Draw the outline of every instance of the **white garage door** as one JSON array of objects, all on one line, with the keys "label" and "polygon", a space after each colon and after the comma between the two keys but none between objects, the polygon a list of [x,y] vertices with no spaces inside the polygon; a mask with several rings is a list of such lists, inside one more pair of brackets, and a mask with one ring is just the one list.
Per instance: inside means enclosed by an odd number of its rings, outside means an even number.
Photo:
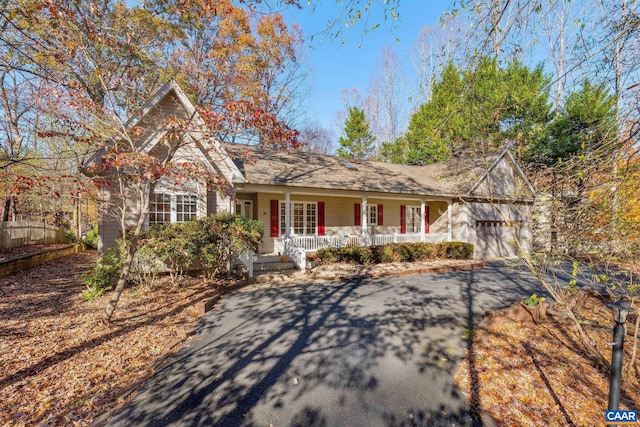
[{"label": "white garage door", "polygon": [[516,239],[520,239],[520,234],[521,222],[517,221],[476,221],[476,236],[475,257],[483,259],[505,257],[509,257],[518,255],[518,248],[516,243]]}]

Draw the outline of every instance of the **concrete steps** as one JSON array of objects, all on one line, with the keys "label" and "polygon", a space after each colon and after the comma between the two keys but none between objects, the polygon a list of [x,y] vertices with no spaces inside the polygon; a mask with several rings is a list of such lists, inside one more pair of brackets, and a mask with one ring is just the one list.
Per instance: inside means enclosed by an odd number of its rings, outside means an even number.
[{"label": "concrete steps", "polygon": [[[264,256],[258,256],[254,261],[253,267],[254,277],[265,275],[290,275],[299,271],[298,270],[293,262],[289,260],[283,261],[283,257],[276,255],[268,255]],[[241,272],[246,272],[246,267],[241,263],[236,263],[236,269]]]}]

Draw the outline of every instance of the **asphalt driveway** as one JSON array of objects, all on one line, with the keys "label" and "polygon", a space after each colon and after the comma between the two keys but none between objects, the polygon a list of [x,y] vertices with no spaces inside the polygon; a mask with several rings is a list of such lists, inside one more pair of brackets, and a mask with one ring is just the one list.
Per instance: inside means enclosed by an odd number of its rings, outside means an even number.
[{"label": "asphalt driveway", "polygon": [[485,310],[505,307],[515,300],[542,291],[535,279],[522,269],[514,269],[502,262],[494,262],[482,270],[264,288],[251,289],[226,296],[220,304],[203,318],[194,339],[165,365],[143,388],[138,396],[108,422],[113,426],[328,426],[363,426],[482,425],[482,421],[474,415],[453,383],[452,377],[469,343],[464,337],[481,319]]}]

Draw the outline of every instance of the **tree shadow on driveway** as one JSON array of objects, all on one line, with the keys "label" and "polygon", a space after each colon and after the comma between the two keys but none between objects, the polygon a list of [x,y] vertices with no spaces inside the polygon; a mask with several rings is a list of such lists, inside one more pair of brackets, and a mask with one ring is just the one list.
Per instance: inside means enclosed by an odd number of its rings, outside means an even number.
[{"label": "tree shadow on driveway", "polygon": [[203,319],[194,339],[150,380],[137,397],[110,420],[110,425],[267,426],[378,426],[456,425],[483,425],[453,385],[452,376],[467,347],[464,331],[480,320],[485,309],[502,307],[504,294],[529,295],[534,281],[515,280],[499,268],[483,271],[434,274],[256,289],[230,295]]}]

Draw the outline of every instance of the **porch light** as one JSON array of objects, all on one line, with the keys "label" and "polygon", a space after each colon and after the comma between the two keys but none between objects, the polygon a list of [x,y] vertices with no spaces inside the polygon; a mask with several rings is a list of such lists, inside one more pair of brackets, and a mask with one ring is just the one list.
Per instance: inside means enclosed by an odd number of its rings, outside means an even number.
[{"label": "porch light", "polygon": [[616,323],[624,324],[626,320],[627,314],[631,311],[631,307],[622,299],[620,299],[614,303],[608,304],[608,307],[612,310],[613,318]]}]

